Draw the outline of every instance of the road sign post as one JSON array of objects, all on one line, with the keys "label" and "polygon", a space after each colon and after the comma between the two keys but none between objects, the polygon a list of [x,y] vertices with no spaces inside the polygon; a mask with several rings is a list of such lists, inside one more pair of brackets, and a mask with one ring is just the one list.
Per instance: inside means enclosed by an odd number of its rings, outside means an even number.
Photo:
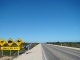
[{"label": "road sign post", "polygon": [[[17,46],[20,46],[22,42],[23,41],[19,38],[18,38],[15,43],[16,43]],[[18,57],[19,55],[19,49],[18,51]]]},{"label": "road sign post", "polygon": [[[4,46],[5,43],[4,39],[0,39],[0,50],[2,50],[2,57],[3,55],[3,50],[10,50],[10,57],[11,55],[11,50],[18,50],[18,57],[19,55],[20,46],[22,42],[23,41],[19,38],[15,40],[17,41],[13,42],[13,41],[10,37],[7,42],[8,46]],[[12,45],[14,43],[18,46],[13,47]]]},{"label": "road sign post", "polygon": [[11,49],[10,51],[10,57],[11,55]]},{"label": "road sign post", "polygon": [[19,55],[19,49],[18,51],[18,57]]},{"label": "road sign post", "polygon": [[5,43],[5,42],[3,38],[1,39],[0,40],[0,44],[2,47]]},{"label": "road sign post", "polygon": [[2,57],[3,55],[3,49],[2,51]]},{"label": "road sign post", "polygon": [[[0,39],[0,46],[2,47],[5,43],[4,39],[2,39],[4,38]],[[3,55],[3,49],[2,51],[2,57]]]},{"label": "road sign post", "polygon": [[[13,44],[13,40],[10,38],[9,38],[7,44],[8,42],[9,47],[10,46]],[[11,55],[11,49],[10,51],[10,57]]]}]

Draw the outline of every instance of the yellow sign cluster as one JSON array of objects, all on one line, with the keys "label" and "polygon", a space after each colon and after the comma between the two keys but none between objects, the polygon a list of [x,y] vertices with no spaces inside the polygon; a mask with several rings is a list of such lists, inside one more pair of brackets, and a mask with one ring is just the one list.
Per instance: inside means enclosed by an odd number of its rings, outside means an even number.
[{"label": "yellow sign cluster", "polygon": [[[0,39],[0,42],[1,50],[20,50],[20,46],[22,42],[23,41],[19,38],[14,42],[13,41],[10,37],[7,42],[5,40],[4,39]],[[11,47],[13,43],[14,43],[19,47]],[[5,45],[7,43],[8,45],[8,47],[4,47],[4,43]]]}]

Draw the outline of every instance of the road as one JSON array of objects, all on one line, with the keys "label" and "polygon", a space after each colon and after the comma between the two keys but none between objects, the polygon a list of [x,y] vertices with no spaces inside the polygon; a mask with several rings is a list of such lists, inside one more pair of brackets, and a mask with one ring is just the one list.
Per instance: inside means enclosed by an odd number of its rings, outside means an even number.
[{"label": "road", "polygon": [[76,50],[68,48],[56,46],[54,45],[40,44],[42,45],[43,54],[44,58],[42,59],[47,60],[80,60],[80,50]]}]

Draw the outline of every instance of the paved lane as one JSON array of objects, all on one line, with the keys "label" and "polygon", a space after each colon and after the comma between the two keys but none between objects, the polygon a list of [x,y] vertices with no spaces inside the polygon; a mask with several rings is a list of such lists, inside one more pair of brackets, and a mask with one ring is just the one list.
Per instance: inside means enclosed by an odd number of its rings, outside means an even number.
[{"label": "paved lane", "polygon": [[68,48],[61,47],[52,45],[42,44],[42,47],[45,53],[47,60],[80,60],[80,50],[76,50]]}]

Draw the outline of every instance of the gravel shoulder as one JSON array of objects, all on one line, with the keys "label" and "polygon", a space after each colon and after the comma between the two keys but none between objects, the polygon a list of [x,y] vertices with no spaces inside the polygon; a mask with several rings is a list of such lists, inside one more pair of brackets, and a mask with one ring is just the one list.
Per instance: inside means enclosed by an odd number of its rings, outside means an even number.
[{"label": "gravel shoulder", "polygon": [[[42,55],[41,44],[39,44],[30,50],[19,56],[18,57],[13,59],[14,60],[43,60],[42,57]],[[27,53],[29,54],[26,54]]]}]

